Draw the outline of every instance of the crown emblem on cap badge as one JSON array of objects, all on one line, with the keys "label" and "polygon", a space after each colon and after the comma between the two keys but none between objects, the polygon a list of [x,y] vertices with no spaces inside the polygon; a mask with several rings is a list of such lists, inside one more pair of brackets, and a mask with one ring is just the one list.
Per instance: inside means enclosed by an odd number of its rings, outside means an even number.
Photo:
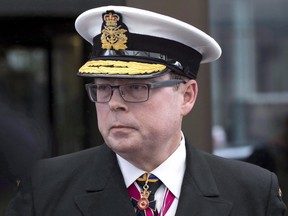
[{"label": "crown emblem on cap badge", "polygon": [[110,11],[105,13],[107,14],[103,14],[103,22],[102,33],[101,37],[102,49],[111,50],[111,49],[118,50],[124,50],[127,48],[126,44],[128,39],[126,35],[124,34],[128,31],[119,23],[121,23],[121,19],[120,15]]}]

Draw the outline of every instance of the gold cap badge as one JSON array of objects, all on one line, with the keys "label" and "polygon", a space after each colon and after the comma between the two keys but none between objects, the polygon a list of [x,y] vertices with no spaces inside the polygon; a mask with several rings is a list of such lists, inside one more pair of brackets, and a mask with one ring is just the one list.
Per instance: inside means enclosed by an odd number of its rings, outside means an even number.
[{"label": "gold cap badge", "polygon": [[125,34],[128,30],[127,31],[127,27],[122,24],[121,15],[117,14],[113,11],[107,11],[103,16],[103,22],[102,29],[101,33],[102,33],[101,37],[102,49],[111,50],[111,49],[116,50],[123,50],[127,49],[127,48],[126,44],[128,39],[126,35]]}]

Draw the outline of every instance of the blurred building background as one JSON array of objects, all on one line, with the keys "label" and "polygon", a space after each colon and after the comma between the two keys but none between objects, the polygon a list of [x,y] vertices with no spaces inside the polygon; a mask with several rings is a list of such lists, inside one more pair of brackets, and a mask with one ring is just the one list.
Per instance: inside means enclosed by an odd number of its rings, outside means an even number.
[{"label": "blurred building background", "polygon": [[220,60],[213,64],[211,76],[212,83],[213,119],[213,125],[224,129],[226,133],[226,141],[228,146],[234,146],[253,145],[258,143],[267,141],[277,135],[282,126],[283,121],[288,114],[288,63],[287,59],[288,55],[288,15],[284,8],[288,6],[288,2],[284,0],[273,2],[266,0],[256,0],[252,1],[244,0],[236,0],[232,1],[220,0],[210,0],[210,15],[211,31],[214,37],[219,41],[220,45],[223,49],[223,54]]},{"label": "blurred building background", "polygon": [[[23,115],[39,129],[43,143],[38,143],[43,151],[42,155],[37,152],[38,157],[49,157],[69,153],[100,144],[102,140],[97,128],[94,106],[88,99],[83,84],[90,81],[75,75],[79,67],[86,61],[90,51],[90,45],[78,36],[74,28],[74,20],[81,12],[94,7],[105,5],[127,5],[155,11],[181,19],[211,34],[219,43],[223,50],[223,55],[218,61],[210,65],[203,65],[199,74],[200,92],[199,99],[194,110],[184,122],[184,131],[196,145],[204,150],[226,157],[245,160],[261,147],[269,156],[271,163],[280,164],[285,171],[282,175],[284,180],[288,174],[287,145],[285,141],[285,121],[288,115],[288,21],[286,10],[288,4],[286,0],[271,1],[267,0],[203,0],[185,1],[161,0],[157,1],[147,0],[52,0],[48,1],[42,0],[0,0],[0,99],[2,104],[14,111]],[[6,194],[0,192],[0,214],[11,194],[9,183],[0,176],[0,190],[7,189]],[[274,160],[274,152],[278,156],[284,152],[281,162]],[[268,160],[262,150],[259,160]],[[281,145],[280,151],[274,149],[270,152],[270,146],[275,147]],[[11,122],[19,125],[18,119],[11,118]],[[5,145],[0,142],[0,150]],[[283,187],[288,187],[281,180]],[[31,137],[36,134],[31,132]],[[2,169],[0,175],[4,175]],[[30,151],[31,156],[35,153]]]}]

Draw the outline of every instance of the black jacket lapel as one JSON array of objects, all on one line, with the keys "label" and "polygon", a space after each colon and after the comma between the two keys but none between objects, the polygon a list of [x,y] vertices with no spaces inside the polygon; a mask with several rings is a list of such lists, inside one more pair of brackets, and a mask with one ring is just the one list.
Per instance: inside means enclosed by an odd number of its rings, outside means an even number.
[{"label": "black jacket lapel", "polygon": [[183,216],[187,215],[192,216],[224,216],[229,215],[230,210],[231,212],[232,205],[229,201],[221,199],[214,178],[210,169],[202,154],[197,150],[192,147],[186,140],[187,158],[186,165],[186,169],[181,191],[180,198],[176,214],[176,216]]},{"label": "black jacket lapel", "polygon": [[[95,173],[88,179],[87,178],[88,183],[86,193],[78,195],[74,199],[77,205],[84,216],[114,215],[121,216],[134,216],[135,214],[124,182],[122,174],[118,165],[117,160],[115,155],[108,147],[104,147],[103,155],[101,153],[101,158],[97,158],[94,160],[94,164],[91,164],[91,173]],[[101,178],[99,178],[99,173],[101,173]]]}]

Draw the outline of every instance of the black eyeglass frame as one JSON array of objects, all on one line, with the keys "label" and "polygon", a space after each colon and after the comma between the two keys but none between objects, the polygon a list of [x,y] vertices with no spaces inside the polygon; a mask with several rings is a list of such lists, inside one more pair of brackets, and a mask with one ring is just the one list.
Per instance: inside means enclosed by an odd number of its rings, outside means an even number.
[{"label": "black eyeglass frame", "polygon": [[[122,98],[125,102],[134,103],[139,103],[144,102],[149,100],[150,94],[150,90],[156,88],[169,87],[180,84],[186,84],[186,81],[177,79],[170,79],[172,80],[168,80],[151,83],[132,83],[120,85],[100,84],[93,83],[85,84],[85,88],[88,94],[89,98],[92,102],[101,103],[108,103],[111,99],[113,95],[114,89],[118,89],[120,94]],[[125,97],[120,89],[120,87],[125,86],[132,86],[135,85],[146,85],[148,90],[147,99],[139,101],[131,101],[124,98]],[[104,86],[102,85],[109,86],[111,89],[111,93],[109,99],[107,99],[107,101],[100,102],[93,99],[91,92],[92,87],[99,86]]]}]

